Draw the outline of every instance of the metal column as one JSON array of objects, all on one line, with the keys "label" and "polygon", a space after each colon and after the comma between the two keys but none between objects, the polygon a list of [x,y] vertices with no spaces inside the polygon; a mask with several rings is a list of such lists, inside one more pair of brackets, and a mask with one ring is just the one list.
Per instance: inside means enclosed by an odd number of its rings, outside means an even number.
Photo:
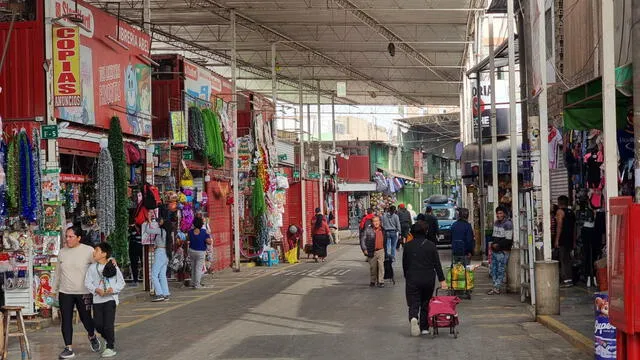
[{"label": "metal column", "polygon": [[[606,199],[618,196],[617,145],[616,112],[615,46],[614,43],[614,6],[613,1],[602,1],[601,5],[602,19],[602,37],[601,41],[602,45],[602,85],[603,107],[604,159],[605,169],[605,181]],[[606,228],[607,242],[611,233],[610,224],[610,209],[607,203],[605,207],[607,210]],[[637,141],[635,146],[638,147]]]},{"label": "metal column", "polygon": [[481,112],[480,77],[480,72],[476,72],[476,94],[477,100],[476,104],[477,110],[477,124],[478,138],[477,138],[479,153],[479,179],[478,181],[479,185],[478,189],[479,209],[479,226],[482,248],[480,253],[486,256],[485,239],[485,215],[486,209],[484,179],[484,160],[482,143],[483,141],[482,131]]},{"label": "metal column", "polygon": [[234,251],[234,271],[240,271],[240,240],[239,203],[239,199],[238,151],[237,140],[238,122],[237,113],[238,103],[236,77],[237,64],[236,43],[236,14],[234,10],[231,10],[230,14],[232,42],[231,61],[232,99],[232,121],[233,125],[232,136],[234,142],[233,155],[233,174],[232,178],[233,186],[233,194],[234,198],[233,205]]},{"label": "metal column", "polygon": [[538,97],[539,113],[539,131],[540,135],[538,140],[540,143],[539,149],[540,153],[540,173],[542,201],[541,208],[542,213],[537,215],[542,218],[543,236],[543,252],[545,261],[550,261],[552,257],[551,224],[550,214],[551,210],[550,188],[549,165],[549,147],[547,146],[548,132],[548,115],[547,92],[546,44],[545,39],[546,20],[544,14],[545,4],[545,0],[537,0],[538,8],[542,12],[538,16],[538,49],[532,49],[538,52],[540,68],[536,70],[540,73],[541,91]]},{"label": "metal column", "polygon": [[[273,108],[272,131],[272,136],[275,142],[277,138],[278,133],[277,132],[278,128],[277,111],[277,83],[276,60],[276,43],[273,43],[271,47],[271,62],[272,84],[272,98]],[[284,129],[284,123],[283,126]]]},{"label": "metal column", "polygon": [[[640,46],[632,46],[633,78],[633,113],[634,119],[640,119]],[[640,21],[640,0],[631,0],[632,16],[631,23],[637,26],[632,26],[632,44],[640,44],[640,26],[637,25]],[[633,121],[635,151],[635,173],[640,172],[640,120],[638,121]],[[640,203],[640,181],[635,178],[635,202]]]},{"label": "metal column", "polygon": [[[492,154],[491,152],[492,160],[492,186],[493,208],[497,207],[499,205],[498,172],[497,132],[496,104],[495,85],[495,70],[494,37],[494,20],[493,16],[488,17],[489,23],[489,48],[490,70],[490,93],[491,109],[490,118],[491,134]],[[515,215],[517,210],[512,210]]]},{"label": "metal column", "polygon": [[306,174],[305,168],[306,166],[305,162],[304,139],[304,112],[303,95],[302,72],[302,67],[299,70],[299,87],[298,91],[299,99],[299,124],[300,128],[299,133],[300,155],[300,173],[301,195],[301,221],[303,246],[307,244],[308,235],[306,230],[305,232],[307,222],[306,215],[306,184],[305,180]]},{"label": "metal column", "polygon": [[[332,149],[333,155],[337,157],[336,150],[336,133],[335,110],[335,97],[336,96],[332,95],[331,100],[332,122]],[[337,229],[339,229],[339,218],[338,214],[339,206],[338,201],[339,203],[339,194],[337,180],[337,166],[334,168],[336,172],[336,178],[335,176],[336,184],[336,190],[334,194],[334,218],[335,224]]]},{"label": "metal column", "polygon": [[318,161],[319,183],[319,207],[324,214],[324,192],[323,188],[324,168],[322,158],[322,153],[321,114],[321,89],[320,80],[317,80],[317,99],[318,133]]},{"label": "metal column", "polygon": [[151,0],[144,0],[143,3],[143,30],[149,34],[151,33],[151,9],[150,4]]}]

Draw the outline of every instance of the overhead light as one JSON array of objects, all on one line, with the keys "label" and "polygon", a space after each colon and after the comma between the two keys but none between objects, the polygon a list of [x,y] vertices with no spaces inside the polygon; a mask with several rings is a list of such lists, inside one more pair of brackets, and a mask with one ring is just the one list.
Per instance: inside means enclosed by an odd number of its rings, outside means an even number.
[{"label": "overhead light", "polygon": [[394,57],[395,55],[395,45],[391,42],[390,42],[387,49],[391,57]]}]

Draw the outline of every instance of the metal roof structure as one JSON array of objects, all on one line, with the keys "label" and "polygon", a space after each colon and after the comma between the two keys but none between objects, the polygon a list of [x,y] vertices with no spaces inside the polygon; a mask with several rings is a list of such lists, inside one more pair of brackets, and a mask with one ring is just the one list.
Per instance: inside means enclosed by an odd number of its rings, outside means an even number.
[{"label": "metal roof structure", "polygon": [[[275,48],[279,100],[297,104],[299,79],[303,79],[304,103],[316,103],[318,90],[324,103],[330,103],[338,82],[345,81],[347,85],[347,96],[334,99],[339,104],[380,105],[403,104],[421,106],[458,105],[467,54],[470,50],[476,15],[486,9],[486,0],[112,0],[107,1],[91,0],[92,4],[119,16],[125,21],[143,26],[144,3],[149,4],[151,33],[153,40],[152,53],[179,53],[229,78],[232,42],[231,19],[232,9],[236,17],[236,50],[238,62],[237,87],[271,95],[272,48]],[[395,57],[389,53],[390,42],[395,49]]]}]

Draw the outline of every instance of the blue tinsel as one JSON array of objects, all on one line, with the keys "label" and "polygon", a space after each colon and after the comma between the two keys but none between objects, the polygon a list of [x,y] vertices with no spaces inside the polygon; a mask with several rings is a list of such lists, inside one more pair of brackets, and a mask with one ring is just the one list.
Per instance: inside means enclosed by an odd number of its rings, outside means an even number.
[{"label": "blue tinsel", "polygon": [[21,131],[18,138],[19,152],[20,180],[20,194],[21,216],[30,222],[36,221],[37,197],[36,193],[32,152],[27,135],[25,131]]}]

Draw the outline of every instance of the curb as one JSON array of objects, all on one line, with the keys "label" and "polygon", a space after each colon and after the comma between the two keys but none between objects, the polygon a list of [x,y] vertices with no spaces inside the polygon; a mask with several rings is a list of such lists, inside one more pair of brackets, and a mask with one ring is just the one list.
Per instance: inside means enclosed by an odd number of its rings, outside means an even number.
[{"label": "curb", "polygon": [[594,345],[593,341],[580,333],[572,329],[563,323],[550,316],[542,315],[537,315],[536,321],[556,333],[562,336],[566,340],[579,350],[588,355],[593,356],[594,352]]}]

